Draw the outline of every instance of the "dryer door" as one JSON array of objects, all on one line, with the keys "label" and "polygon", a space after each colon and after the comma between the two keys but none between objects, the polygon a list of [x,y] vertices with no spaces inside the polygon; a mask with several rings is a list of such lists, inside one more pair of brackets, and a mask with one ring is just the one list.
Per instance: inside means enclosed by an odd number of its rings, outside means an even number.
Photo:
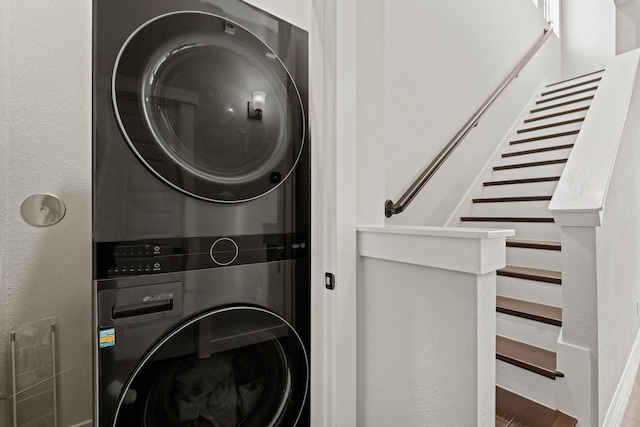
[{"label": "dryer door", "polygon": [[210,312],[193,319],[170,333],[148,353],[123,388],[117,407],[114,427],[185,427],[190,426],[245,427],[295,426],[301,414],[308,391],[309,370],[307,354],[298,334],[286,321],[274,313],[254,307],[235,307]]},{"label": "dryer door", "polygon": [[198,198],[217,202],[232,203],[254,199],[274,189],[290,175],[301,153],[305,136],[305,119],[300,95],[288,71],[273,50],[252,33],[238,24],[218,16],[201,12],[178,12],[161,16],[146,23],[131,35],[118,55],[112,78],[112,97],[117,120],[124,137],[141,162],[160,179],[176,189]]}]

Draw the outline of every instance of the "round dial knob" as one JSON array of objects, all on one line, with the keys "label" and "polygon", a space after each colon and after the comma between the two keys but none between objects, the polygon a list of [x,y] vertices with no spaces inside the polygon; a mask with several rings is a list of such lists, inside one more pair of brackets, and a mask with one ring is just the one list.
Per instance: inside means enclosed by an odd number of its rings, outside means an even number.
[{"label": "round dial knob", "polygon": [[217,265],[224,266],[229,265],[235,261],[238,255],[238,247],[234,240],[224,237],[215,241],[212,245],[210,249],[210,255],[212,259]]}]

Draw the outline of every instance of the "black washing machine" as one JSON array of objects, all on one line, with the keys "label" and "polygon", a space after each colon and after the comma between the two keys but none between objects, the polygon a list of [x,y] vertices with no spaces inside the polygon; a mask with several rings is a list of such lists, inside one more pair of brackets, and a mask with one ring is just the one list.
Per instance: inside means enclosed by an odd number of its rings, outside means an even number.
[{"label": "black washing machine", "polygon": [[93,218],[95,357],[95,425],[99,427],[309,426],[310,265],[310,172],[307,105],[308,77],[308,34],[303,30],[239,0],[94,0],[94,59]]}]

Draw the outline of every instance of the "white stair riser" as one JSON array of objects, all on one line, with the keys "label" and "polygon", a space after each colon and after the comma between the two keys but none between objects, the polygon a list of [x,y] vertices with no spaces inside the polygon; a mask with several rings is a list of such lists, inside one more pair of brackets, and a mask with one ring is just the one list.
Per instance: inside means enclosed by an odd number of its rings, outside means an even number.
[{"label": "white stair riser", "polygon": [[522,342],[551,351],[556,351],[558,335],[560,331],[560,327],[552,325],[502,313],[496,313],[496,333],[501,336]]},{"label": "white stair riser", "polygon": [[[575,143],[577,138],[577,134],[575,135],[571,135],[551,138],[519,143],[509,145],[504,152],[514,152],[555,146]],[[527,139],[524,135],[519,137],[510,139],[509,142]]]},{"label": "white stair riser", "polygon": [[[533,162],[551,160],[561,158],[569,158],[571,148],[567,148],[563,149],[558,149],[550,151],[541,152],[529,154],[523,154],[515,156],[506,157],[502,157],[497,165],[501,165],[512,164],[516,162],[520,163],[529,162]],[[526,150],[515,150],[512,152],[524,151]]]},{"label": "white stair riser", "polygon": [[516,234],[514,237],[521,239],[530,239],[550,241],[559,241],[561,236],[559,227],[552,223],[527,223],[505,222],[485,222],[461,221],[459,226],[464,227],[490,228],[495,229],[511,229],[515,230]]},{"label": "white stair riser", "polygon": [[[474,203],[472,210],[472,216],[514,216],[523,217],[527,216],[532,217],[548,217],[552,216],[548,209],[549,201],[531,201],[527,202],[503,202],[481,203]],[[528,194],[523,194],[524,196],[528,196]]]},{"label": "white stair riser", "polygon": [[[545,128],[537,130],[524,132],[520,133],[516,133],[513,139],[521,139],[538,137],[542,137],[548,135],[561,133],[578,131],[581,127],[582,123],[578,122],[579,123],[573,123],[560,126],[554,126],[549,128]],[[538,124],[530,126],[523,125],[521,128],[524,129],[531,127],[538,126]],[[556,123],[565,120],[563,119],[558,119],[552,123]]]},{"label": "white stair riser", "polygon": [[[532,107],[530,111],[539,110],[540,108],[546,108],[544,110],[536,111],[531,113],[529,117],[535,117],[542,116],[546,115],[574,109],[582,107],[589,106],[592,100],[587,100],[573,103],[566,105],[562,105],[552,108],[547,108],[553,105],[561,104],[561,102],[551,103],[549,105],[543,104]],[[575,98],[581,98],[580,96]]]},{"label": "white stair riser", "polygon": [[[531,178],[553,176],[560,176],[565,166],[565,162],[556,164],[537,166],[533,166],[521,168],[507,169],[495,171],[492,175],[491,180],[506,180],[526,178]],[[513,165],[521,162],[513,161]]]},{"label": "white stair riser", "polygon": [[514,247],[507,247],[507,253],[506,257],[507,261],[507,265],[527,266],[533,268],[561,271],[561,251],[550,250],[534,249]]},{"label": "white stair riser", "polygon": [[514,392],[550,408],[556,408],[556,381],[496,359],[496,384],[501,387]]},{"label": "white stair riser", "polygon": [[562,292],[561,285],[525,279],[501,276],[497,276],[497,295],[515,299],[523,300],[551,306],[562,307]]},{"label": "white stair riser", "polygon": [[[534,108],[542,107],[548,105],[553,105],[566,102],[573,101],[587,97],[593,96],[597,91],[593,90],[586,92],[581,92],[576,94],[570,95],[571,94],[586,89],[591,88],[595,86],[594,84],[589,84],[576,88],[571,89],[561,92],[552,94],[536,99],[536,102],[550,100],[550,101],[537,104]],[[558,96],[563,96],[562,98],[549,100]]]},{"label": "white stair riser", "polygon": [[[545,95],[545,97],[549,97],[570,92],[595,85],[599,85],[600,81],[592,82],[589,81],[602,77],[603,72],[596,73],[585,76],[575,79],[545,87],[541,90],[541,94],[553,91],[557,91],[551,94]],[[571,87],[577,84],[582,84],[577,87]]]},{"label": "white stair riser", "polygon": [[489,186],[483,186],[479,197],[487,198],[492,197],[514,197],[527,194],[532,195],[552,195],[556,188],[558,181],[548,181],[546,182],[542,182],[518,184],[499,185]]},{"label": "white stair riser", "polygon": [[[533,127],[542,126],[559,122],[582,118],[585,118],[588,110],[583,110],[577,112],[565,114],[540,120],[536,120],[521,124],[520,128],[524,129]],[[544,116],[541,112],[531,116],[526,117],[525,120],[528,120],[529,118],[537,116],[537,117]],[[565,111],[573,110],[581,107],[571,108],[570,109],[568,105]]]}]

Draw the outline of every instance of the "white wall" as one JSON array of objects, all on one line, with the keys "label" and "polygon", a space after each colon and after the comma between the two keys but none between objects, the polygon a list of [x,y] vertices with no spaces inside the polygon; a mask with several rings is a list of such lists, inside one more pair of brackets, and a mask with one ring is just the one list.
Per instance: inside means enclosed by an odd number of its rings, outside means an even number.
[{"label": "white wall", "polygon": [[623,53],[636,48],[640,46],[640,0],[618,0],[616,3],[616,54]]},{"label": "white wall", "polygon": [[[0,199],[2,203],[2,226],[0,230],[0,291],[2,298],[0,317],[0,394],[5,394],[8,363],[8,334],[12,326],[52,316],[58,319],[60,421],[64,427],[91,418],[91,88],[91,3],[83,0],[68,0],[53,2],[3,0],[1,5],[0,92],[2,119],[0,123],[2,177],[0,181]],[[36,193],[49,193],[59,196],[67,206],[67,215],[59,224],[46,228],[36,228],[28,225],[20,218],[20,205],[25,198]],[[0,414],[0,424],[4,424],[5,412]]]},{"label": "white wall", "polygon": [[603,69],[611,57],[615,54],[616,44],[616,12],[615,3],[611,0],[561,0],[562,56],[562,76],[566,79]]},{"label": "white wall", "polygon": [[[427,2],[415,0],[402,2],[385,1],[384,21],[375,23],[374,28],[384,28],[384,68],[380,69],[377,62],[359,62],[359,70],[379,69],[380,80],[384,80],[385,97],[383,104],[386,112],[384,134],[385,152],[377,154],[385,158],[386,172],[384,195],[378,194],[378,209],[382,209],[385,197],[396,201],[406,189],[514,68],[541,36],[546,25],[541,12],[531,1],[489,1]],[[560,54],[557,39],[552,38],[474,129],[406,211],[387,222],[393,224],[443,225],[498,144],[506,134],[522,108],[543,79],[555,80],[560,74]]]}]

